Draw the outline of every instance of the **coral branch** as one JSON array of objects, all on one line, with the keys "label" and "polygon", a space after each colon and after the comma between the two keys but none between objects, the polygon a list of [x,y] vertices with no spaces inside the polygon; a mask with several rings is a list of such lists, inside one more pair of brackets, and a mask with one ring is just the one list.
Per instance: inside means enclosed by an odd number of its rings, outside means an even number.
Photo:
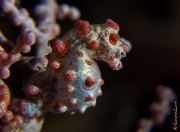
[{"label": "coral branch", "polygon": [[63,4],[58,7],[58,11],[57,16],[59,20],[60,18],[60,20],[65,18],[68,17],[72,20],[74,21],[75,20],[79,19],[80,15],[80,11],[75,7],[74,6],[70,7],[70,6],[66,4]]},{"label": "coral branch", "polygon": [[2,117],[8,108],[8,106],[10,102],[10,92],[8,87],[0,78],[0,117]]},{"label": "coral branch", "polygon": [[0,7],[5,14],[6,12],[6,14],[14,24],[14,25],[18,25],[21,29],[22,34],[23,33],[28,31],[31,30],[36,34],[36,42],[37,50],[36,54],[33,68],[35,69],[33,70],[38,70],[37,66],[38,67],[41,67],[41,69],[44,69],[44,66],[47,65],[47,59],[45,58],[45,54],[46,55],[50,52],[50,48],[48,48],[46,44],[47,44],[48,39],[50,39],[49,36],[47,36],[41,32],[35,26],[35,22],[29,17],[29,13],[24,9],[19,9],[13,4],[15,4],[13,0],[9,1],[4,0],[0,0]]},{"label": "coral branch", "polygon": [[46,58],[45,57],[49,52],[50,54],[51,49],[47,47],[47,42],[48,40],[53,38],[59,34],[60,33],[60,29],[59,25],[55,23],[56,15],[57,13],[58,15],[58,16],[63,14],[63,16],[68,15],[71,19],[76,20],[79,18],[80,14],[79,10],[75,7],[69,8],[69,12],[64,13],[64,12],[61,7],[62,6],[58,7],[61,9],[59,13],[58,8],[56,1],[55,3],[55,0],[42,0],[42,3],[36,7],[35,12],[37,16],[38,20],[38,28],[35,27],[35,22],[29,17],[29,13],[24,9],[18,9],[15,5],[15,1],[13,0],[5,1],[7,0],[0,0],[0,7],[5,14],[6,12],[6,14],[14,24],[20,26],[23,33],[29,30],[33,30],[35,32],[37,40],[36,43],[36,49],[37,49],[35,57],[33,63],[33,69],[36,70],[42,69],[40,70],[44,72],[44,66],[45,68],[48,62]]},{"label": "coral branch", "polygon": [[149,111],[150,109],[150,117],[149,119],[145,118],[141,118],[138,124],[138,127],[136,132],[149,132],[153,127],[162,126],[165,121],[165,120],[167,117],[171,112],[170,108],[170,104],[177,98],[177,96],[174,91],[170,87],[162,85],[158,85],[155,92],[157,100],[157,101],[154,102],[150,104]]},{"label": "coral branch", "polygon": [[41,32],[47,36],[48,36],[48,39],[51,39],[58,35],[60,32],[60,26],[54,21],[56,21],[56,17],[58,5],[57,6],[56,0],[41,0],[41,3],[35,7],[35,11],[34,12],[36,16],[37,22],[37,27]]},{"label": "coral branch", "polygon": [[[32,31],[29,31],[25,32],[26,33],[20,35],[17,41],[17,44],[12,51],[8,54],[6,53],[2,47],[1,46],[0,54],[1,58],[0,63],[0,78],[1,78],[5,79],[9,77],[10,75],[9,67],[13,64],[21,59],[21,55],[20,52],[25,53],[29,52],[31,48],[31,45],[34,44],[35,40],[35,35]],[[10,42],[1,34],[0,33],[2,39],[0,40],[0,44],[3,43],[11,44],[11,42]]]}]

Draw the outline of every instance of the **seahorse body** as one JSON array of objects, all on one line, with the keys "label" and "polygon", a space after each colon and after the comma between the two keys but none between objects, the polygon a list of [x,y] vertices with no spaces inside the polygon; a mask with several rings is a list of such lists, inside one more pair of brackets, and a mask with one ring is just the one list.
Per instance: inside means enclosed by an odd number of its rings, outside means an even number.
[{"label": "seahorse body", "polygon": [[24,100],[20,99],[15,99],[11,101],[10,110],[26,117],[36,118],[49,111],[57,113],[68,113],[72,114],[78,111],[83,114],[87,107],[94,107],[96,104],[96,98],[102,94],[101,89],[101,85],[105,83],[101,77],[100,71],[96,63],[93,59],[100,60],[107,62],[113,70],[118,70],[122,68],[121,59],[126,56],[126,52],[129,52],[130,47],[125,41],[121,40],[118,34],[119,28],[118,24],[111,20],[107,19],[106,23],[98,25],[91,25],[86,21],[80,20],[76,22],[75,28],[68,32],[65,36],[60,39],[56,39],[50,40],[48,44],[52,48],[52,52],[47,56],[48,60],[49,60],[47,68],[43,71],[36,73],[28,78],[24,85],[24,90],[28,98]]}]

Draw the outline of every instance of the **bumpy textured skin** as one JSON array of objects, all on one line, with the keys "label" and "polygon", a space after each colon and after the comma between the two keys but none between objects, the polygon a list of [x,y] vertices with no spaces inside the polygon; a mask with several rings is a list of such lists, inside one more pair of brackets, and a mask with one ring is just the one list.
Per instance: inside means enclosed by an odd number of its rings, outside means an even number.
[{"label": "bumpy textured skin", "polygon": [[[110,67],[114,70],[118,70],[122,68],[121,58],[125,57],[130,48],[129,44],[122,40],[118,34],[119,28],[118,24],[113,21],[109,19],[104,24],[100,24],[90,25],[89,22],[81,20],[77,21],[74,28],[70,31],[63,37],[60,39],[53,39],[49,41],[48,45],[52,48],[52,52],[47,56],[48,62],[49,62],[46,69],[35,73],[28,77],[24,82],[23,89],[27,96],[27,99],[12,99],[8,110],[20,115],[22,118],[19,124],[15,124],[13,127],[10,125],[14,120],[5,121],[3,130],[6,131],[16,130],[21,131],[26,131],[30,128],[33,132],[40,131],[41,125],[43,123],[43,119],[37,120],[47,112],[63,113],[67,113],[72,114],[76,112],[84,113],[88,107],[94,107],[96,104],[96,98],[102,94],[101,85],[105,83],[101,77],[100,71],[96,63],[93,59],[100,60],[108,63]],[[37,130],[35,125],[32,124],[37,124]]]}]

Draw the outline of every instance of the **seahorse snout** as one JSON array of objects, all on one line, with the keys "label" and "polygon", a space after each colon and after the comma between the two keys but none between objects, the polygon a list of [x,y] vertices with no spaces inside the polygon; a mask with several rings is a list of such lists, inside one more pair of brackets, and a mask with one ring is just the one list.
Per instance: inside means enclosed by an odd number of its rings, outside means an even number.
[{"label": "seahorse snout", "polygon": [[123,67],[121,62],[118,58],[114,58],[112,62],[112,60],[108,62],[108,65],[114,70],[119,70]]}]

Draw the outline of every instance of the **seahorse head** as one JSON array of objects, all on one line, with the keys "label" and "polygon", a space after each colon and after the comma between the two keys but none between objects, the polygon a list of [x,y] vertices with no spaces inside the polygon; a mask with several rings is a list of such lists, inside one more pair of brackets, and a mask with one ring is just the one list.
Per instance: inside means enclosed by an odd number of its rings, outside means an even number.
[{"label": "seahorse head", "polygon": [[108,63],[110,67],[114,70],[118,70],[122,68],[121,59],[121,58],[125,57],[127,52],[129,51],[131,47],[129,42],[124,39],[121,39],[119,35],[118,36],[118,32],[120,28],[118,24],[113,21],[107,18],[106,23],[98,25],[97,24],[91,25],[88,29],[87,27],[86,34],[84,40],[89,53],[94,59],[101,60]]}]

